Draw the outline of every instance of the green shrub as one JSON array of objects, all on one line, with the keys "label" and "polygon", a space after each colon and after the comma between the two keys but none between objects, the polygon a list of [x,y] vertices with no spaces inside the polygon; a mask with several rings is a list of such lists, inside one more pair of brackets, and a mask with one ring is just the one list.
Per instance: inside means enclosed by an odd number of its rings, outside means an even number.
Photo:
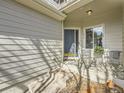
[{"label": "green shrub", "polygon": [[100,46],[96,46],[96,48],[94,50],[94,54],[97,55],[101,55],[99,56],[103,55],[104,51],[104,48]]}]

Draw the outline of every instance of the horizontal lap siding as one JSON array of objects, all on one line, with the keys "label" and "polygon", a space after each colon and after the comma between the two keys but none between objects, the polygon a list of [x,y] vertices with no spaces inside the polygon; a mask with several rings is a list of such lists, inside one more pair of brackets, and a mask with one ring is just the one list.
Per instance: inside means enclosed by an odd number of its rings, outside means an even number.
[{"label": "horizontal lap siding", "polygon": [[61,28],[62,28],[61,22],[55,20],[39,13],[32,10],[17,3],[12,0],[0,0],[0,91],[1,91],[6,88],[17,84],[18,83],[31,79],[44,73],[49,71],[51,69],[55,69],[58,65],[59,64],[53,60],[57,58],[58,58],[60,63],[61,59],[62,47],[62,32]]},{"label": "horizontal lap siding", "polygon": [[123,26],[121,27],[123,27],[122,31],[123,33],[122,34],[122,38],[123,50],[123,60],[122,58],[123,61],[122,62],[124,66],[124,3],[123,1],[122,12],[122,22]]},{"label": "horizontal lap siding", "polygon": [[110,24],[106,24],[105,27],[105,47],[106,49],[110,49],[112,51],[122,51],[122,22],[121,18],[118,18],[118,20],[116,20],[112,23]]}]

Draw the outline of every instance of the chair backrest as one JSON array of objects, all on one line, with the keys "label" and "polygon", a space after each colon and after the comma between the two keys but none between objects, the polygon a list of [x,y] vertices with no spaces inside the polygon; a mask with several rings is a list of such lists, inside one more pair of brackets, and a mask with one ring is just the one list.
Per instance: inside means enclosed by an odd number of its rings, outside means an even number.
[{"label": "chair backrest", "polygon": [[110,51],[110,57],[114,59],[120,59],[120,55],[121,51]]},{"label": "chair backrest", "polygon": [[109,54],[110,61],[113,63],[120,63],[121,61],[121,51],[110,51]]}]

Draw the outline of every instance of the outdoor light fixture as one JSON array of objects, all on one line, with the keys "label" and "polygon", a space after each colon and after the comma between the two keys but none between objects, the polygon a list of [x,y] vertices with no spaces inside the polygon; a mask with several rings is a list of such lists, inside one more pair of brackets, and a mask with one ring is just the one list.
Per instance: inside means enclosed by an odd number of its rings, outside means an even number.
[{"label": "outdoor light fixture", "polygon": [[86,13],[90,16],[93,12],[93,10],[90,10],[86,11]]}]

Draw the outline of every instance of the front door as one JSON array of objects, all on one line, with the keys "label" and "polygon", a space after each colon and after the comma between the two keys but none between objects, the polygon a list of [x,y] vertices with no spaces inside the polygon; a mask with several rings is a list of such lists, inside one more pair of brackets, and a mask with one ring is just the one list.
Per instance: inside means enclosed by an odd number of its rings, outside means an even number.
[{"label": "front door", "polygon": [[79,31],[74,29],[65,29],[64,32],[64,59],[66,59],[73,58],[78,56],[78,44],[79,40],[78,37]]}]

